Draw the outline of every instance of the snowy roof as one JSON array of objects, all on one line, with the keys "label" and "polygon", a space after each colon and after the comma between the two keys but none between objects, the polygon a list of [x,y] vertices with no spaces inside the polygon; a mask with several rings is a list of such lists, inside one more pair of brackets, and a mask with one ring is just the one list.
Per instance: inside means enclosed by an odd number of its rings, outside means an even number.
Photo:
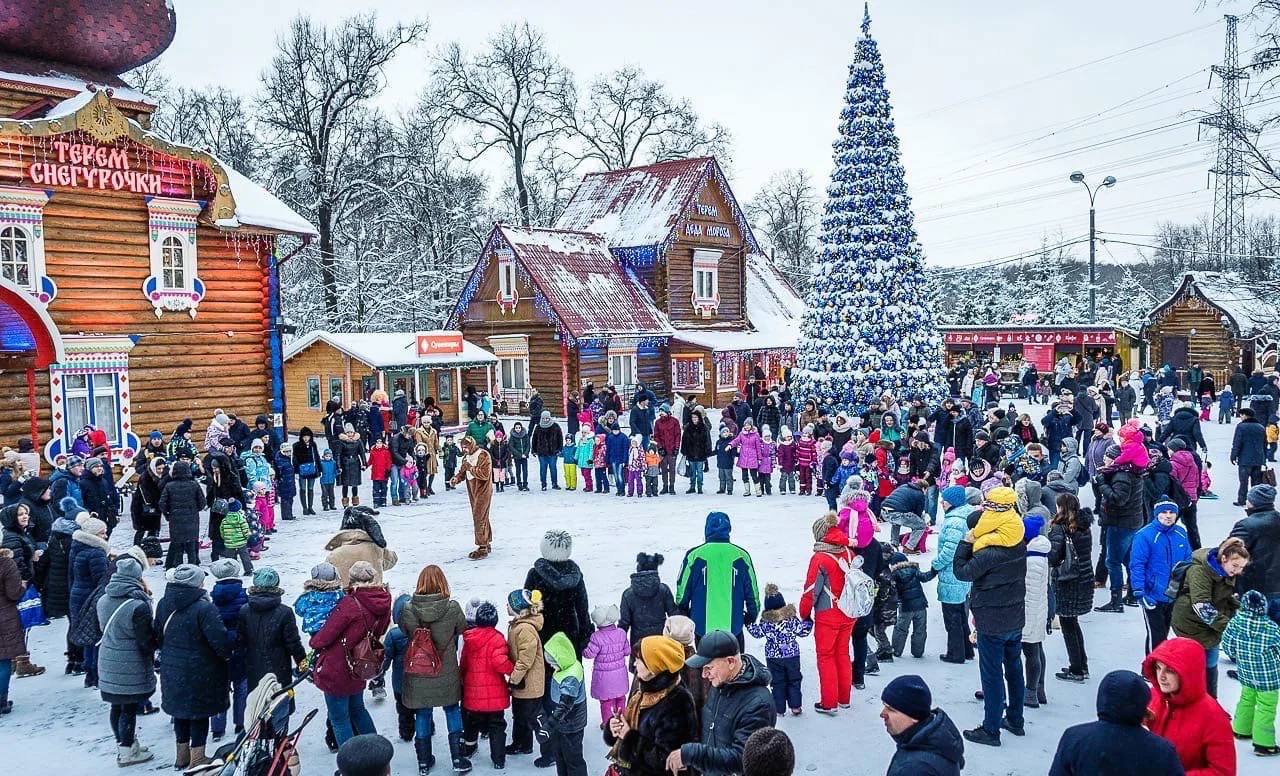
[{"label": "snowy roof", "polygon": [[698,157],[612,171],[588,174],[579,184],[555,228],[604,234],[611,248],[638,247],[656,245],[664,242],[716,163],[713,157]]},{"label": "snowy roof", "polygon": [[[0,56],[0,82],[10,82],[41,87],[45,89],[70,94],[77,94],[85,90],[88,84],[102,84],[111,89],[113,98],[125,102],[154,106],[158,106],[158,100],[128,86],[118,78],[104,74],[88,73],[81,75],[64,72],[55,66],[43,67],[22,67],[23,60]],[[23,72],[29,69],[37,72]]]},{"label": "snowy roof", "polygon": [[1269,301],[1258,295],[1255,288],[1239,278],[1226,273],[1210,272],[1188,272],[1171,296],[1151,310],[1147,316],[1149,320],[1192,290],[1224,313],[1232,323],[1237,337],[1247,339],[1280,331],[1280,317],[1277,313],[1274,300]]},{"label": "snowy roof", "polygon": [[402,366],[435,367],[451,367],[465,365],[497,363],[497,357],[480,347],[464,340],[462,352],[455,354],[434,354],[421,357],[417,356],[417,337],[419,333],[426,334],[457,335],[458,332],[439,331],[425,332],[355,333],[334,333],[318,329],[287,347],[285,355],[286,362],[318,341],[324,341],[347,355],[372,367],[382,369]]},{"label": "snowy roof", "polygon": [[499,225],[494,228],[510,246],[540,293],[568,332],[576,338],[598,335],[637,334],[670,335],[670,325],[640,284],[621,267],[611,254],[604,238],[597,234],[555,229],[542,229]]},{"label": "snowy roof", "polygon": [[798,295],[769,259],[764,254],[750,254],[746,261],[746,314],[752,328],[746,331],[721,331],[707,328],[691,329],[677,329],[675,336],[679,340],[717,351],[735,351],[795,348],[805,307]]},{"label": "snowy roof", "polygon": [[233,227],[246,225],[305,235],[318,236],[318,230],[308,221],[292,209],[268,190],[219,160],[227,176],[236,208],[236,217],[234,221],[225,219],[216,222],[219,227]]}]

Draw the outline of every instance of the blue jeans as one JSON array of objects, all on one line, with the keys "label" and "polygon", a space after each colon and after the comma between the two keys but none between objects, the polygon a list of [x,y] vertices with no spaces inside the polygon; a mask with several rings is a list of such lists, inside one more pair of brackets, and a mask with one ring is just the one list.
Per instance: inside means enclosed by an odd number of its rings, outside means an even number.
[{"label": "blue jeans", "polygon": [[626,480],[626,463],[610,463],[610,468],[612,476],[616,485],[616,493],[623,494],[625,490]]},{"label": "blue jeans", "polygon": [[1106,533],[1107,565],[1110,581],[1111,594],[1117,596],[1123,594],[1124,573],[1128,570],[1130,549],[1136,530],[1108,525]]},{"label": "blue jeans", "polygon": [[[1006,717],[1012,726],[1019,727],[1024,725],[1023,708],[1025,681],[1022,663],[1021,634],[1019,630],[1001,634],[978,634],[977,640],[981,685],[984,695],[984,718],[982,726],[987,732],[997,737],[1000,733],[1002,716]],[[1008,692],[1006,713],[1006,684]]]},{"label": "blue jeans", "polygon": [[10,682],[12,674],[13,659],[4,659],[0,661],[0,697],[7,697],[9,693]]},{"label": "blue jeans", "polygon": [[690,486],[696,489],[701,489],[703,485],[704,476],[707,463],[704,461],[687,461],[687,467],[688,475],[690,482]]},{"label": "blue jeans", "polygon": [[324,696],[329,721],[333,728],[335,738],[339,747],[348,740],[358,734],[372,734],[377,732],[372,719],[364,704],[363,691],[354,695],[342,696],[326,694]]},{"label": "blue jeans", "polygon": [[926,500],[925,521],[930,525],[936,525],[938,505],[939,491],[937,486],[932,486],[925,493]]},{"label": "blue jeans", "polygon": [[540,484],[544,491],[547,487],[548,471],[550,472],[551,484],[557,488],[559,487],[558,478],[558,456],[552,456],[538,455],[539,465]]},{"label": "blue jeans", "polygon": [[390,472],[389,487],[389,495],[392,502],[403,500],[404,483],[399,466],[393,464]]},{"label": "blue jeans", "polygon": [[[434,707],[429,707],[415,710],[415,738],[422,739],[430,739],[434,733],[434,721],[433,717]],[[461,733],[463,729],[462,713],[459,703],[443,707],[447,730],[450,734],[455,733]]]},{"label": "blue jeans", "polygon": [[[248,692],[248,682],[247,677],[232,681],[232,715],[234,727],[238,730],[244,728],[244,717]],[[225,711],[211,717],[211,732],[216,737],[220,737],[226,733],[227,712]]]}]

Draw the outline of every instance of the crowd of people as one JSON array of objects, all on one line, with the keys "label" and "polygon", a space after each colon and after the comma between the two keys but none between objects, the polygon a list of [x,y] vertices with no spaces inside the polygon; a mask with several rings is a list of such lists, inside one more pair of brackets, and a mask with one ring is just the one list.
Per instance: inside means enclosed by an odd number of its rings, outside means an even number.
[{"label": "crowd of people", "polygon": [[[27,629],[67,617],[66,669],[102,694],[123,767],[155,757],[136,736],[137,716],[162,711],[172,719],[178,768],[199,767],[215,757],[208,743],[246,734],[246,698],[266,679],[288,686],[304,675],[325,697],[327,738],[342,773],[385,773],[394,749],[376,734],[364,697],[394,695],[399,739],[413,743],[420,774],[436,768],[434,709],[443,710],[449,767],[467,773],[485,738],[492,766],[536,752],[535,765],[584,775],[588,700],[598,702],[610,767],[617,774],[789,774],[795,754],[776,717],[804,714],[801,641],[812,637],[818,672],[814,713],[839,717],[866,681],[906,655],[925,656],[932,582],[945,633],[944,664],[977,662],[983,718],[962,732],[917,674],[898,675],[881,689],[883,726],[898,746],[888,773],[960,773],[968,744],[1000,746],[1004,735],[1024,736],[1027,716],[1048,702],[1048,677],[1075,684],[1091,681],[1081,615],[1141,613],[1148,637],[1141,672],[1111,671],[1098,685],[1098,720],[1065,731],[1051,773],[1235,773],[1235,738],[1250,738],[1256,755],[1279,755],[1274,730],[1280,659],[1280,524],[1274,484],[1263,481],[1280,375],[1240,391],[1254,400],[1230,413],[1243,516],[1224,541],[1201,547],[1196,504],[1213,496],[1200,410],[1180,387],[1157,386],[1153,428],[1142,421],[1144,407],[1106,399],[1127,385],[1118,359],[1055,370],[1055,403],[1039,420],[962,388],[936,406],[888,393],[857,414],[811,397],[796,403],[785,383],[743,391],[716,418],[692,396],[665,402],[642,388],[627,403],[610,387],[573,392],[563,428],[535,393],[515,419],[472,390],[456,446],[434,402],[378,392],[346,409],[331,401],[319,441],[308,427],[287,443],[261,415],[252,427],[219,409],[198,445],[186,420],[168,436],[154,431],[133,461],[131,547],[109,543],[124,508],[111,476],[111,450],[93,447],[93,429],[47,480],[28,442],[6,457],[0,557],[0,714],[11,710],[10,680],[44,673],[27,651]],[[431,498],[441,469],[446,490],[465,485],[475,528],[475,561],[490,555],[492,500],[530,489],[529,457],[537,456],[540,488],[639,497],[701,493],[713,459],[721,495],[813,495],[812,557],[795,603],[778,584],[760,585],[750,551],[732,541],[733,525],[723,507],[706,515],[703,543],[685,553],[673,589],[660,580],[661,555],[642,552],[619,603],[591,607],[570,532],[549,531],[529,571],[504,600],[460,600],[439,564],[424,564],[412,589],[394,596],[383,575],[402,560],[385,538],[377,509]],[[267,546],[280,520],[314,514],[317,483],[323,512],[341,511],[341,521],[291,607]],[[1241,697],[1230,717],[1217,701],[1220,657],[1231,658]],[[155,604],[143,572],[163,558],[167,583]],[[1069,664],[1053,672],[1043,645],[1061,633]],[[1117,747],[1144,754],[1141,760],[1108,761]],[[763,660],[747,651],[745,633],[763,642]],[[364,473],[372,480],[373,504],[360,503]],[[270,729],[288,731],[290,706]]]}]

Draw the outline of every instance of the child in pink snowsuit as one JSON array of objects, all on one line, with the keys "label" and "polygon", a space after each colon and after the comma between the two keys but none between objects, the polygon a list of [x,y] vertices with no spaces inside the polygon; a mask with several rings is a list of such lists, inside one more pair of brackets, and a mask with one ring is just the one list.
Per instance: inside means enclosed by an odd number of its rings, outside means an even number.
[{"label": "child in pink snowsuit", "polygon": [[772,475],[775,463],[774,458],[777,447],[773,440],[771,431],[766,426],[761,435],[760,451],[757,470],[759,485],[757,496],[772,495]]},{"label": "child in pink snowsuit", "polygon": [[641,446],[643,439],[638,433],[631,437],[631,445],[628,455],[628,463],[626,469],[626,487],[628,496],[645,497],[644,486],[645,456]]},{"label": "child in pink snowsuit", "polygon": [[612,604],[605,606],[596,606],[590,614],[596,627],[583,654],[583,659],[593,660],[590,694],[600,702],[601,718],[605,725],[614,714],[621,714],[624,709],[629,685],[627,669],[627,659],[630,654],[630,642],[626,632],[616,626],[621,613],[617,605]]},{"label": "child in pink snowsuit", "polygon": [[608,494],[610,490],[610,484],[608,478],[608,465],[606,460],[607,448],[605,433],[596,434],[592,458],[592,462],[595,472],[595,492]]},{"label": "child in pink snowsuit", "polygon": [[861,489],[853,491],[847,504],[839,510],[837,526],[850,540],[850,545],[858,549],[866,547],[874,536],[876,528],[876,522],[870,511],[870,492]]},{"label": "child in pink snowsuit", "polygon": [[255,494],[254,507],[260,525],[264,532],[270,533],[274,532],[275,513],[274,506],[274,497],[268,483],[259,480],[253,485]]},{"label": "child in pink snowsuit", "polygon": [[752,482],[757,484],[757,495],[763,495],[759,483],[759,469],[761,453],[761,439],[755,428],[754,422],[748,418],[743,421],[742,428],[728,447],[738,450],[737,465],[740,471],[746,497],[752,495]]},{"label": "child in pink snowsuit", "polygon": [[817,462],[817,443],[813,436],[814,430],[812,424],[807,424],[802,430],[800,438],[796,443],[795,460],[798,473],[800,495],[809,495],[813,492],[812,484],[814,469]]},{"label": "child in pink snowsuit", "polygon": [[1134,471],[1144,471],[1150,463],[1150,457],[1144,442],[1144,438],[1139,421],[1131,418],[1116,431],[1120,441],[1121,454],[1115,460],[1109,468],[1114,470],[1126,465],[1130,466]]}]

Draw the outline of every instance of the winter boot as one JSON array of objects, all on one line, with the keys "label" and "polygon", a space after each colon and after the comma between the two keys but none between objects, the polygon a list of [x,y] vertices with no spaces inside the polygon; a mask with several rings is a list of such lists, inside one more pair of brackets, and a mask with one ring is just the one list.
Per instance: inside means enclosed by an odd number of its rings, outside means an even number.
[{"label": "winter boot", "polygon": [[369,682],[369,687],[373,700],[378,701],[385,701],[387,697],[385,677],[378,677]]},{"label": "winter boot", "polygon": [[184,770],[191,765],[191,749],[188,743],[176,743],[176,755],[174,764],[174,768],[178,770]]},{"label": "winter boot", "polygon": [[8,700],[7,696],[0,696],[0,715],[12,713],[13,705],[12,701]]},{"label": "winter boot", "polygon": [[344,510],[350,506],[350,499],[345,496],[342,499],[342,505]]},{"label": "winter boot", "polygon": [[418,766],[418,770],[419,776],[425,776],[430,773],[436,762],[432,750],[432,742],[430,738],[414,738],[414,743]]},{"label": "winter boot", "polygon": [[147,750],[143,750],[136,741],[129,747],[122,746],[118,747],[117,764],[120,768],[149,761],[154,758],[154,754]]},{"label": "winter boot", "polygon": [[478,741],[466,741],[465,739],[460,742],[460,752],[463,757],[470,758],[478,751]]},{"label": "winter boot", "polygon": [[463,753],[463,748],[462,733],[449,733],[448,738],[450,751],[454,772],[459,774],[471,772],[472,766],[469,760]]},{"label": "winter boot", "polygon": [[353,495],[351,498],[351,506],[358,506],[360,503],[360,499],[358,495]]},{"label": "winter boot", "polygon": [[200,746],[196,747],[194,746],[190,748],[190,763],[189,767],[192,768],[205,765],[211,762],[205,754],[205,746]]},{"label": "winter boot", "polygon": [[744,487],[744,497],[748,497],[752,495],[751,490],[751,484],[749,480],[743,483]]},{"label": "winter boot", "polygon": [[1039,702],[1037,694],[1035,690],[1029,687],[1024,690],[1024,707],[1031,708],[1039,708]]},{"label": "winter boot", "polygon": [[74,660],[69,659],[65,668],[64,675],[82,675],[84,671],[79,662]]},{"label": "winter boot", "polygon": [[18,678],[25,678],[37,676],[44,674],[46,669],[31,662],[29,655],[21,655],[13,658],[13,669],[14,675]]},{"label": "winter boot", "polygon": [[1095,607],[1094,611],[1105,613],[1124,613],[1124,607],[1121,596],[1116,593],[1112,593],[1111,598],[1109,603],[1103,606]]}]

